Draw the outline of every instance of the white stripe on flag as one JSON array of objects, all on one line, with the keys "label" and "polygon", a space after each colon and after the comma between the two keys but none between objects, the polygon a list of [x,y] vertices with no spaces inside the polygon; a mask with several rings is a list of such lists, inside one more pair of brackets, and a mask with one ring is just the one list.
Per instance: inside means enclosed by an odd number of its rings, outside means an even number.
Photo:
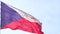
[{"label": "white stripe on flag", "polygon": [[25,12],[14,7],[10,5],[7,5],[10,7],[15,10],[17,11],[15,12],[17,12],[24,18],[30,21],[31,22],[36,22],[40,24],[41,24],[40,21],[31,15]]}]

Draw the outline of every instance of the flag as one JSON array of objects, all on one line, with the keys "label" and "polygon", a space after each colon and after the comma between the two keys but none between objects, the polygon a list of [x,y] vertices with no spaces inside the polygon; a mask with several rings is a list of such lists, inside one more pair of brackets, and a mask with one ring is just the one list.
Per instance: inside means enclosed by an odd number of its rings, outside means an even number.
[{"label": "flag", "polygon": [[13,30],[22,30],[28,32],[40,34],[44,34],[42,31],[42,27],[40,21],[31,15],[25,12],[14,7],[10,5],[6,4],[3,2],[1,2],[1,29],[4,29],[9,28]]}]

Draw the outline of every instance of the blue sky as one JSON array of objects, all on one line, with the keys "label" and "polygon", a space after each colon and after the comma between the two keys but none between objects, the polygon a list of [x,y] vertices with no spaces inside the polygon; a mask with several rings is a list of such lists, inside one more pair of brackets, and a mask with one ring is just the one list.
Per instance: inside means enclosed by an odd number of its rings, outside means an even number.
[{"label": "blue sky", "polygon": [[60,34],[60,0],[1,0],[4,2],[13,6],[26,12],[32,15],[41,21],[39,22],[42,22],[42,31],[46,34]]}]

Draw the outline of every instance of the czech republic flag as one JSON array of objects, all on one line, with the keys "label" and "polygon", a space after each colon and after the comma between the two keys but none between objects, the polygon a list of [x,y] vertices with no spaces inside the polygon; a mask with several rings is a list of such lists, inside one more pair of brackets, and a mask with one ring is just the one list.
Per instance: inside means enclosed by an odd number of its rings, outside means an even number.
[{"label": "czech republic flag", "polygon": [[1,10],[0,8],[1,12],[1,16],[0,19],[1,17],[1,22],[0,27],[1,29],[5,29],[8,28],[14,30],[22,30],[28,32],[39,34],[44,34],[42,31],[41,22],[40,24],[39,20],[29,14],[25,13],[25,12],[14,7],[4,3],[5,2],[1,2],[0,6],[1,4]]}]

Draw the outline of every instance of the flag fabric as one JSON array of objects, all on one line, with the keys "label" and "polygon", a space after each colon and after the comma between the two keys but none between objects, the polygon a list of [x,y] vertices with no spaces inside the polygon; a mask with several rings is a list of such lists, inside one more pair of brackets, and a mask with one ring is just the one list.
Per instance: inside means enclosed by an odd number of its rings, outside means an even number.
[{"label": "flag fabric", "polygon": [[33,33],[41,34],[45,34],[42,32],[42,28],[41,24],[38,19],[37,19],[29,14],[25,13],[25,12],[14,7],[4,3],[5,2],[1,2],[1,26],[0,24],[1,29],[4,29],[9,28],[13,30],[21,30]]}]

